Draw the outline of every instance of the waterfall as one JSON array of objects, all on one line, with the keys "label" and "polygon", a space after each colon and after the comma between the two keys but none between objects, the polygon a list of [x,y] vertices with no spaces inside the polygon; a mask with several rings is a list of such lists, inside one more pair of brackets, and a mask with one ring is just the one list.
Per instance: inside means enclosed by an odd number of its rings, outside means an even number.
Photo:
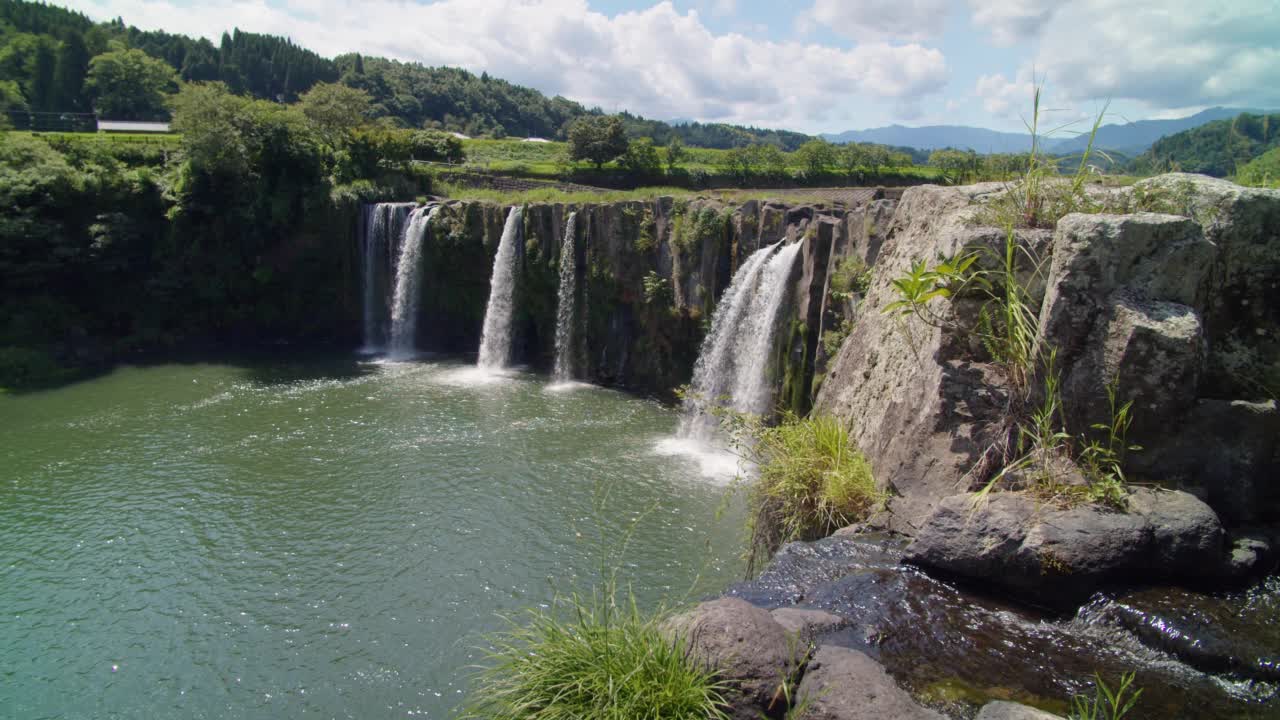
[{"label": "waterfall", "polygon": [[394,359],[406,359],[414,355],[419,299],[421,295],[420,280],[422,272],[421,251],[432,220],[439,210],[439,206],[416,208],[411,214],[409,223],[404,232],[395,268],[395,282],[392,300],[390,342],[389,355]]},{"label": "waterfall", "polygon": [[789,279],[801,244],[784,245],[780,242],[754,252],[736,273],[713,315],[711,330],[704,342],[695,366],[689,394],[685,399],[681,433],[684,437],[707,439],[714,435],[717,424],[709,409],[714,406],[723,406],[742,413],[765,414],[771,411],[774,394],[769,371],[780,323],[789,293]]},{"label": "waterfall", "polygon": [[479,368],[494,370],[505,366],[511,361],[512,339],[512,321],[517,263],[522,222],[522,208],[516,205],[509,212],[499,244],[491,277],[490,295],[486,310],[478,361]]},{"label": "waterfall", "polygon": [[577,212],[571,212],[567,218],[560,254],[559,280],[555,351],[554,379],[558,382],[567,382],[574,379],[574,327],[577,286],[577,257],[575,237]]},{"label": "waterfall", "polygon": [[363,281],[363,341],[362,352],[377,353],[383,348],[387,339],[388,299],[388,283],[402,232],[411,209],[415,207],[415,203],[380,203],[365,207],[364,225],[361,241],[363,245],[361,254]]}]

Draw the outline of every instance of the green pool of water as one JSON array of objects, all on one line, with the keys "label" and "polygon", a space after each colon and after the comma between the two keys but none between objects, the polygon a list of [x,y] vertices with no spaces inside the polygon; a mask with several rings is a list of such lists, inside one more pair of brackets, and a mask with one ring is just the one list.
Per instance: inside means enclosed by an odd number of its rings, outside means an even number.
[{"label": "green pool of water", "polygon": [[388,364],[324,358],[129,368],[60,389],[0,398],[0,716],[19,718],[345,718],[446,717],[464,698],[471,665],[481,660],[485,632],[503,627],[501,617],[596,584],[601,566],[621,565],[621,576],[648,605],[711,593],[739,576],[740,509],[725,503],[725,485],[710,482],[686,459],[654,453],[654,444],[675,431],[677,414],[660,404],[592,387],[552,392],[544,377],[522,374],[485,382],[462,364],[446,361]]}]

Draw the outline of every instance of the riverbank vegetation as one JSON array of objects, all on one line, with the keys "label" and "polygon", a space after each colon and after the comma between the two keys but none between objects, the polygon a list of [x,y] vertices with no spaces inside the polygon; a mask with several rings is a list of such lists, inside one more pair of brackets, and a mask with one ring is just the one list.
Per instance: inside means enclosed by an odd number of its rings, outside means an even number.
[{"label": "riverbank vegetation", "polygon": [[822,538],[841,528],[867,519],[883,506],[888,497],[877,485],[869,463],[849,439],[849,434],[836,419],[825,416],[801,417],[788,413],[775,425],[757,416],[724,412],[722,416],[725,429],[733,439],[734,446],[757,470],[755,476],[745,480],[748,505],[748,575],[762,567],[783,544],[798,540],[809,541]]},{"label": "riverbank vegetation", "polygon": [[713,670],[689,655],[684,638],[668,639],[660,630],[662,615],[641,612],[633,596],[620,599],[613,592],[586,599],[576,596],[560,599],[547,610],[532,610],[524,623],[513,622],[508,630],[491,637],[486,665],[478,675],[463,717],[490,720],[547,720],[667,718],[674,720],[725,720],[728,708],[722,694],[726,687]]}]

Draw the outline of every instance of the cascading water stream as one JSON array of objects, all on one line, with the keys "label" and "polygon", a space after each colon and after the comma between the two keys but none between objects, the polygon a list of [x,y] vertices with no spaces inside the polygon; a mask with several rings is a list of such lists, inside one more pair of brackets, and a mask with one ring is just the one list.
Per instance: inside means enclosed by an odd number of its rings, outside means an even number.
[{"label": "cascading water stream", "polygon": [[685,438],[709,440],[715,436],[717,423],[710,409],[720,405],[741,413],[763,414],[769,412],[773,394],[768,371],[782,312],[788,296],[788,280],[800,247],[798,243],[786,246],[780,242],[754,252],[736,273],[713,315],[711,330],[704,342],[696,363],[689,393],[686,397],[680,435]]},{"label": "cascading water stream", "polygon": [[386,344],[388,310],[387,283],[398,247],[398,242],[410,210],[415,207],[415,203],[381,203],[366,207],[365,226],[362,240],[363,308],[363,344],[361,351],[365,353],[379,353]]},{"label": "cascading water stream", "polygon": [[395,287],[392,301],[389,357],[393,359],[407,359],[414,355],[419,299],[421,295],[420,282],[422,272],[421,251],[433,219],[438,212],[440,206],[429,206],[415,209],[411,214],[409,223],[404,232],[395,269]]},{"label": "cascading water stream", "polygon": [[558,382],[568,382],[574,379],[574,327],[577,287],[577,258],[575,237],[577,212],[571,212],[567,219],[560,253],[559,282],[557,315],[554,378]]},{"label": "cascading water stream", "polygon": [[488,370],[501,369],[510,363],[512,344],[512,322],[519,237],[522,224],[522,208],[516,205],[509,212],[499,244],[491,277],[490,295],[486,309],[477,367]]}]

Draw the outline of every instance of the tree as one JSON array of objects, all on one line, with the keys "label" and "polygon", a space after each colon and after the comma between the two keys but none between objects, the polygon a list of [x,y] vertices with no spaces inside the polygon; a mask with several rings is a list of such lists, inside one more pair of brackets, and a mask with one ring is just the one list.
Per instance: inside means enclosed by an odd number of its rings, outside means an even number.
[{"label": "tree", "polygon": [[841,168],[848,177],[852,178],[857,174],[858,170],[866,164],[867,160],[865,151],[861,145],[854,143],[850,143],[843,146],[838,153],[838,160]]},{"label": "tree", "polygon": [[666,148],[666,165],[668,174],[674,174],[679,167],[680,163],[686,159],[688,154],[683,142],[678,135],[673,135]]},{"label": "tree", "polygon": [[188,83],[172,99],[172,128],[181,134],[182,147],[187,161],[200,171],[233,175],[247,172],[250,160],[247,146],[241,133],[238,122],[247,100],[231,93],[224,83]]},{"label": "tree", "polygon": [[621,118],[614,116],[583,116],[574,121],[568,131],[570,158],[574,160],[589,160],[600,170],[602,165],[615,159],[627,151],[629,146]]},{"label": "tree", "polygon": [[410,137],[412,159],[452,163],[461,163],[465,158],[465,153],[461,140],[448,133],[430,130],[414,131]]},{"label": "tree", "polygon": [[835,164],[837,155],[835,147],[825,140],[819,139],[814,139],[803,144],[796,152],[798,158],[804,165],[807,172],[812,175],[823,175]]},{"label": "tree", "polygon": [[981,160],[973,150],[961,151],[947,148],[933,151],[929,156],[928,164],[937,168],[941,171],[945,180],[951,183],[958,183],[975,175],[980,167]]},{"label": "tree", "polygon": [[85,88],[94,100],[94,106],[99,115],[114,119],[154,119],[165,111],[167,95],[177,90],[177,75],[173,68],[139,50],[129,49],[109,52],[93,58],[90,62]]},{"label": "tree", "polygon": [[786,175],[787,169],[786,156],[778,146],[771,144],[752,144],[747,149],[753,160],[753,164],[761,174],[770,177],[782,177]]},{"label": "tree", "polygon": [[342,137],[366,122],[371,110],[371,98],[368,92],[336,83],[318,83],[300,97],[298,104],[303,114],[316,130],[319,135],[332,145],[337,144]]},{"label": "tree", "polygon": [[0,117],[7,121],[9,112],[27,112],[29,108],[17,82],[0,80]]},{"label": "tree", "polygon": [[36,46],[32,72],[31,87],[28,99],[33,108],[38,111],[48,111],[54,109],[54,96],[56,53],[51,43],[43,39]]},{"label": "tree", "polygon": [[867,164],[877,173],[885,166],[889,163],[890,155],[888,149],[883,146],[877,145],[867,145],[865,148],[865,156]]},{"label": "tree", "polygon": [[750,148],[736,147],[729,150],[722,156],[721,165],[725,172],[740,181],[745,181],[754,176],[758,168],[755,155]]},{"label": "tree", "polygon": [[59,49],[55,65],[53,99],[54,108],[59,111],[80,111],[84,109],[83,98],[84,85],[89,66],[90,56],[82,34],[70,31],[64,39]]},{"label": "tree", "polygon": [[630,143],[626,152],[622,157],[621,163],[633,175],[640,177],[654,177],[660,175],[662,171],[662,164],[660,156],[651,139],[646,137],[635,140]]}]

